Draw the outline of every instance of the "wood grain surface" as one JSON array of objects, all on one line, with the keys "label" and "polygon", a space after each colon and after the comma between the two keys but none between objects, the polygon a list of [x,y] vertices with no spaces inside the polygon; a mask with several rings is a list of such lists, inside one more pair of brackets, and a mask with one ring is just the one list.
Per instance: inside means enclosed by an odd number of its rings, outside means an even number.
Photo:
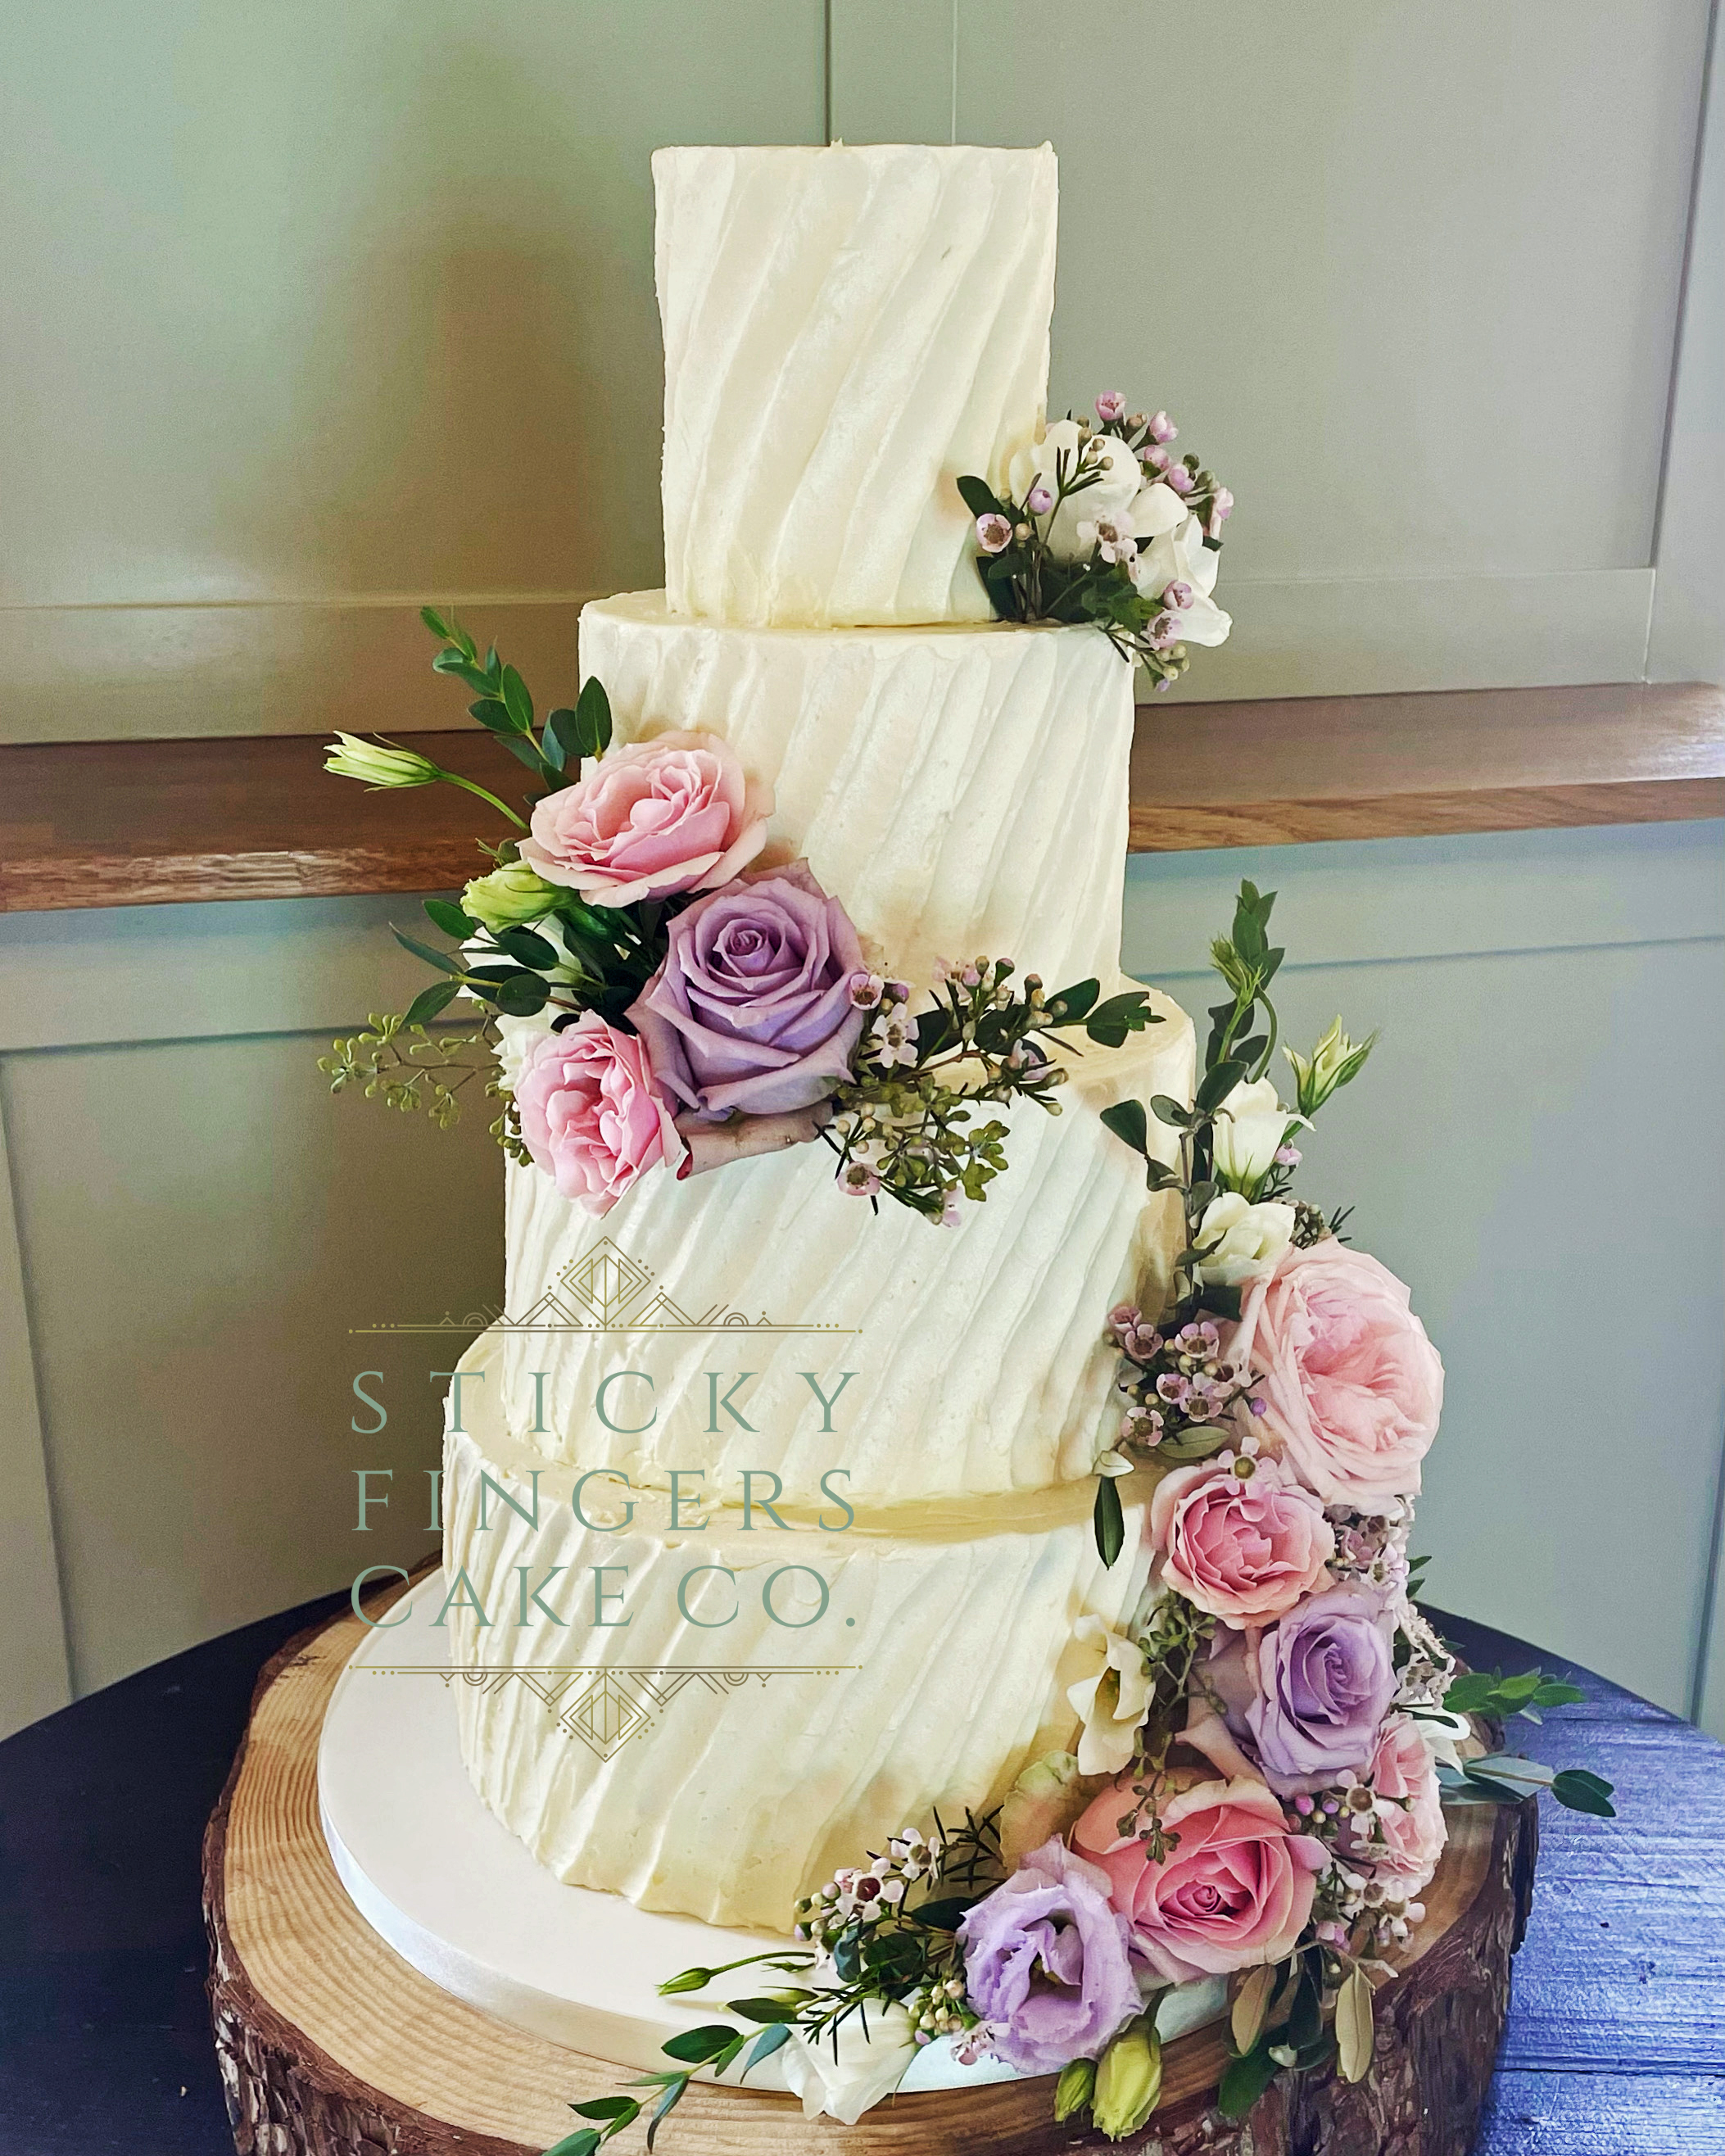
[{"label": "wood grain surface", "polygon": [[[379,2148],[406,2156],[521,2156],[569,2130],[569,2103],[616,2091],[624,2070],[501,2025],[449,1995],[398,1958],[359,1917],[336,1876],[319,1824],[315,1763],[325,1707],[362,1630],[351,1613],[287,1644],[260,1679],[245,1743],[206,1838],[204,1880],[216,2047],[241,2156],[363,2156]],[[1357,2088],[1326,2074],[1270,2093],[1247,2123],[1219,2120],[1209,2101],[1226,2054],[1221,2025],[1174,2041],[1166,2051],[1163,2099],[1149,2128],[1118,2147],[1167,2156],[1280,2156],[1322,2148],[1332,2156],[1466,2156],[1491,2070],[1531,1892],[1535,1829],[1532,1804],[1513,1811],[1476,1807],[1453,1818],[1451,1849],[1425,1899],[1428,1912],[1394,1984],[1379,1996],[1375,2072]],[[852,2128],[805,2120],[792,2098],[696,2084],[676,2119],[677,2138],[713,2156],[921,2156],[931,2149],[960,2156],[1030,2156],[1105,2144],[1096,2134],[1053,2126],[1050,2082],[896,2097]]]},{"label": "wood grain surface", "polygon": [[[1132,763],[1131,844],[1143,851],[1725,816],[1725,690],[1699,685],[1633,685],[1184,704],[1142,707]],[[319,737],[283,736],[0,747],[0,911],[449,889],[485,867],[475,839],[502,835],[502,824],[469,794],[446,786],[378,793],[325,774]],[[526,775],[478,727],[398,737],[512,800]]]},{"label": "wood grain surface", "polygon": [[[200,1842],[246,1725],[259,1666],[291,1636],[346,1604],[341,1596],[261,1620],[141,1671],[0,1743],[0,2156],[233,2156],[234,2145],[212,2041],[200,1892]],[[1533,1914],[1516,1967],[1508,2025],[1475,2156],[1663,2156],[1663,2151],[1725,2150],[1725,1750],[1676,1717],[1560,1659],[1555,1669],[1584,1689],[1584,1702],[1549,1713],[1543,1727],[1516,1724],[1517,1747],[1557,1765],[1585,1765],[1616,1783],[1620,1818],[1609,1823],[1545,1808]],[[1551,1655],[1465,1620],[1435,1618],[1474,1666],[1520,1670]]]}]

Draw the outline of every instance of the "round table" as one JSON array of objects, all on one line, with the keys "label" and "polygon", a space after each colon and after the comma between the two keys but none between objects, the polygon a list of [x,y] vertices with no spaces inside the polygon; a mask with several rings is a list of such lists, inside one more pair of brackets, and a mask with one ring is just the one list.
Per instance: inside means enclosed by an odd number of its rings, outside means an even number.
[{"label": "round table", "polygon": [[[339,1595],[280,1614],[141,1672],[0,1743],[0,2156],[233,2156],[209,2033],[200,1907],[200,1837],[238,1745],[257,1671],[285,1640],[341,1606]],[[1656,2152],[1725,2150],[1725,1749],[1662,1709],[1499,1633],[1432,1613],[1472,1667],[1518,1670],[1537,1661],[1584,1689],[1583,1702],[1513,1727],[1515,1747],[1557,1763],[1590,1767],[1617,1784],[1620,1820],[1587,1820],[1546,1803],[1532,1920],[1517,1964],[1507,2032],[1477,2145],[1479,2156],[1656,2156]]]}]

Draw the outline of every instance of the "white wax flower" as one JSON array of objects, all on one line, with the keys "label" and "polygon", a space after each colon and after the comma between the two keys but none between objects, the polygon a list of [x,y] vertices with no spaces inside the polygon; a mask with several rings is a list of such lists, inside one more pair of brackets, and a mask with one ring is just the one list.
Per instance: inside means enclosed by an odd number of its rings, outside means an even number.
[{"label": "white wax flower", "polygon": [[1206,1209],[1194,1237],[1194,1246],[1204,1254],[1194,1268],[1194,1276],[1202,1285],[1236,1286],[1272,1270],[1291,1244],[1296,1218],[1293,1205],[1276,1202],[1252,1204],[1240,1193],[1224,1192],[1215,1198]]},{"label": "white wax flower", "polygon": [[1232,620],[1211,598],[1219,568],[1219,551],[1204,547],[1202,526],[1195,516],[1184,515],[1174,529],[1163,532],[1140,552],[1132,573],[1139,590],[1147,598],[1160,598],[1171,584],[1184,585],[1190,595],[1189,603],[1175,610],[1178,639],[1187,643],[1209,646],[1219,645],[1227,639]]}]

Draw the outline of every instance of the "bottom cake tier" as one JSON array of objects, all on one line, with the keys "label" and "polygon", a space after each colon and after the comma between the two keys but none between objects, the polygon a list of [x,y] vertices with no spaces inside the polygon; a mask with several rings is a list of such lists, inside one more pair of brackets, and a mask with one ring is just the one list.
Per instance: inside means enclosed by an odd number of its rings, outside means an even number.
[{"label": "bottom cake tier", "polygon": [[[1077,1727],[1066,1689],[1096,1669],[1096,1650],[1074,1635],[1086,1613],[1113,1627],[1129,1615],[1144,1586],[1140,1508],[1127,1485],[1125,1554],[1105,1569],[1094,1544],[1090,1483],[973,1508],[915,1507],[844,1525],[839,1505],[814,1517],[717,1508],[701,1526],[686,1498],[674,1530],[666,1493],[629,1491],[608,1471],[584,1477],[487,1430],[472,1387],[465,1429],[445,1440],[446,1626],[464,1761],[480,1796],[558,1878],[717,1923],[790,1929],[794,1901],[906,1826],[993,1805],[1034,1758],[1070,1744]],[[495,1348],[487,1337],[463,1366],[484,1369]]]}]

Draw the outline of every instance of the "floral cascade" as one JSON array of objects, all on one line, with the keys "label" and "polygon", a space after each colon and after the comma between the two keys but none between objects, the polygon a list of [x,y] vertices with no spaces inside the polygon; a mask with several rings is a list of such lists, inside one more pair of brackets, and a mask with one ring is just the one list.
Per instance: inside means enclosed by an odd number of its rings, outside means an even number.
[{"label": "floral cascade", "polygon": [[[1160,2007],[1177,1987],[1224,1983],[1233,2046],[1216,2102],[1224,2116],[1244,2117],[1278,2072],[1371,2072],[1373,1994],[1418,1924],[1447,1840],[1446,1806],[1520,1801],[1541,1788],[1576,1810],[1612,1817],[1609,1785],[1584,1771],[1554,1772],[1484,1741],[1502,1720],[1581,1697],[1535,1670],[1512,1677],[1462,1671],[1412,1599],[1421,1563],[1407,1554],[1414,1502],[1441,1405],[1442,1367],[1399,1281],[1293,1188],[1301,1134],[1365,1064],[1374,1041],[1351,1041],[1338,1019],[1308,1055],[1284,1050],[1295,1084],[1286,1104],[1270,1072],[1279,1029],[1270,992],[1283,955],[1267,938],[1273,898],[1243,884],[1230,935],[1212,947],[1222,983],[1194,1100],[1127,1103],[1107,1112],[1117,1137],[1145,1155],[1150,1187],[1177,1191],[1187,1234],[1164,1309],[1116,1308],[1106,1329],[1120,1355],[1118,1438],[1099,1460],[1095,1532],[1109,1564],[1124,1558],[1121,1478],[1150,1477],[1147,1586],[1121,1631],[1079,1620],[1091,1671],[1070,1688],[1073,1748],[1035,1761],[995,1813],[911,1826],[797,1903],[791,1943],[742,1963],[682,1971],[660,1987],[666,1995],[702,1991],[746,1966],[786,1980],[665,2045],[670,2064],[621,2093],[573,2107],[583,2122],[550,2156],[588,2156],[649,2111],[648,2143],[698,2071],[743,2076],[773,2054],[808,2111],[851,2122],[897,2087],[920,2048],[942,2041],[961,2064],[993,2060],[1024,2076],[1050,2076],[1053,2112],[1119,2139],[1146,2124],[1161,2092]],[[1148,1157],[1149,1117],[1178,1133],[1177,1166]]]},{"label": "floral cascade", "polygon": [[[428,900],[425,913],[458,947],[440,950],[397,930],[400,942],[441,973],[402,1016],[374,1017],[369,1032],[336,1044],[321,1065],[333,1083],[449,1125],[475,1076],[502,1106],[492,1131],[511,1156],[543,1169],[567,1199],[600,1216],[650,1170],[685,1175],[816,1139],[833,1152],[839,1189],[877,1203],[884,1196],[948,1227],[1006,1167],[1007,1123],[978,1111],[1026,1099],[1059,1116],[1062,1044],[1117,1047],[1158,1019],[1139,991],[1103,997],[1094,978],[1053,991],[1004,957],[954,960],[922,993],[890,975],[890,955],[867,950],[839,899],[823,890],[803,860],[775,859],[767,837],[773,798],[718,735],[678,731],[617,744],[604,686],[589,677],[574,708],[552,711],[537,732],[532,701],[517,670],[428,608],[423,619],[444,644],[433,665],[478,692],[471,714],[534,774],[525,819],[499,795],[408,749],[341,735],[326,767],[377,788],[452,783],[483,799],[518,834],[484,847],[494,865],[467,885],[460,901]],[[430,1029],[459,996],[487,1014],[479,1030]]]}]

